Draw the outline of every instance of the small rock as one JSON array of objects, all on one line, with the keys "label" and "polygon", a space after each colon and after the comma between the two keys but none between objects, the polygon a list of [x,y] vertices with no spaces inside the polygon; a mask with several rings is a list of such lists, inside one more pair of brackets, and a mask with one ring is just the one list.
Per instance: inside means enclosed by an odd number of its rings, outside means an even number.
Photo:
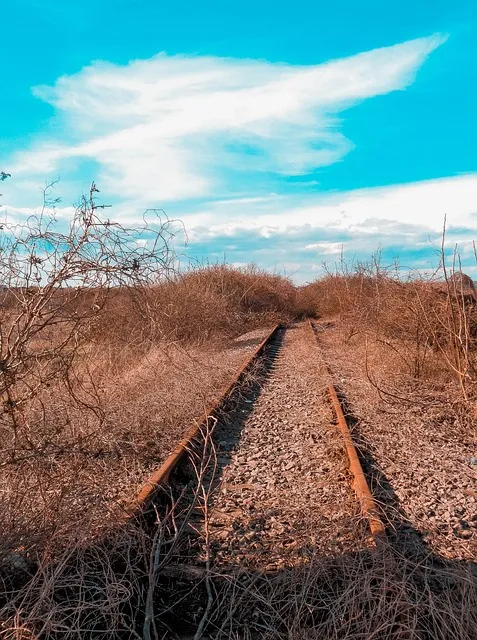
[{"label": "small rock", "polygon": [[454,534],[455,536],[460,538],[466,540],[470,539],[473,535],[472,531],[469,529],[465,529],[463,530],[458,528],[454,528]]}]

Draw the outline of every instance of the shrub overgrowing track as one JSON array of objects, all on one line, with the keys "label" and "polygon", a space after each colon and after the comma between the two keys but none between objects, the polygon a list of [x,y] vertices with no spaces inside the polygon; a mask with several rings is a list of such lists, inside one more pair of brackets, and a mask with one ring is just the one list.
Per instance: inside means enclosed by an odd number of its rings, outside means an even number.
[{"label": "shrub overgrowing track", "polygon": [[329,365],[332,359],[320,332],[320,349],[308,322],[273,332],[272,340],[263,342],[224,395],[196,424],[167,473],[153,478],[146,499],[143,491],[140,510],[103,539],[76,548],[58,561],[45,559],[25,588],[6,581],[12,597],[3,605],[4,636],[10,638],[263,638],[417,638],[421,640],[475,637],[477,591],[475,569],[469,563],[452,562],[425,549],[418,530],[413,529],[412,546],[401,528],[393,538],[396,521],[392,505],[384,501],[379,505],[391,539],[369,537],[369,525],[351,488],[352,481],[344,438],[334,423],[335,416],[327,396],[331,370],[334,380],[341,380],[338,396],[352,433],[360,445],[360,460],[376,491],[377,471],[368,444],[361,439],[356,417],[346,399],[346,379],[339,376],[335,361],[328,369],[324,364],[322,347]]},{"label": "shrub overgrowing track", "polygon": [[[314,342],[310,324],[293,325],[266,349],[260,374],[246,391],[236,388],[223,410],[203,427],[199,447],[191,445],[188,460],[163,493],[162,507],[156,506],[156,522],[184,535],[175,538],[175,548],[162,566],[161,551],[156,550],[158,579],[148,624],[183,637],[195,632],[195,637],[229,637],[238,632],[258,637],[284,637],[296,626],[293,637],[359,637],[358,627],[373,634],[378,620],[382,627],[375,637],[448,638],[454,626],[458,637],[467,637],[473,613],[465,608],[476,599],[476,575],[472,565],[451,563],[426,548],[420,531],[401,519],[393,501],[382,499],[379,511],[363,494],[346,445],[354,446],[351,432],[361,447],[358,474],[362,464],[381,500],[379,470],[359,431],[341,384],[338,398],[329,376],[337,373],[324,365],[321,351]],[[345,412],[352,431],[338,432],[324,395],[331,388],[339,405]],[[452,619],[456,605],[468,628],[462,636],[462,621]],[[342,611],[338,627],[330,630],[341,607]],[[353,484],[361,504],[357,503],[348,484]],[[381,516],[386,523],[390,541],[384,534]],[[165,518],[157,515],[165,508],[170,510]],[[277,593],[283,610],[277,614]],[[433,610],[436,603],[441,602],[441,612]],[[369,523],[376,537],[369,537]]]},{"label": "shrub overgrowing track", "polygon": [[[156,596],[168,602],[166,619],[175,630],[192,631],[202,616],[202,626],[209,626],[217,613],[217,603],[208,592],[197,595],[198,584],[210,587],[213,576],[242,575],[275,576],[283,571],[306,567],[315,558],[335,557],[365,549],[375,542],[369,534],[369,517],[372,531],[382,542],[384,532],[375,508],[365,500],[371,497],[364,477],[357,483],[356,461],[350,464],[349,454],[354,444],[333,423],[333,413],[325,395],[330,386],[329,373],[325,368],[310,323],[300,323],[272,332],[246,364],[218,402],[197,421],[186,437],[140,491],[135,509],[136,517],[150,520],[153,528],[160,522],[167,536],[175,540],[174,550],[164,564],[160,543],[156,551],[156,571],[160,577]],[[162,625],[164,615],[151,613],[150,624]],[[352,479],[359,498],[358,503],[349,484]],[[246,378],[257,359],[254,378]],[[192,595],[176,599],[177,593],[184,590]],[[368,495],[363,496],[363,483]]]},{"label": "shrub overgrowing track", "polygon": [[[45,194],[44,208],[21,225],[7,219],[1,228],[0,380],[2,411],[0,415],[0,637],[8,640],[51,639],[265,638],[271,640],[346,639],[473,640],[477,635],[476,517],[477,297],[472,280],[460,272],[460,258],[455,250],[450,266],[442,237],[441,264],[435,275],[403,277],[397,268],[383,268],[378,254],[368,263],[344,264],[309,286],[295,287],[289,279],[251,267],[237,269],[223,265],[192,268],[177,274],[169,242],[178,229],[158,211],[150,211],[138,228],[127,228],[102,216],[94,183],[65,228],[54,218],[54,202]],[[318,314],[319,346],[304,324],[291,327],[241,371],[240,379],[210,411],[203,412],[243,360],[262,340],[267,327]],[[177,452],[181,462],[153,475],[132,511],[127,506],[141,482],[160,466],[191,425]]]},{"label": "shrub overgrowing track", "polygon": [[[4,574],[0,632],[8,639],[39,638],[276,638],[281,640],[365,638],[468,639],[476,637],[477,579],[472,554],[453,555],[428,545],[428,532],[406,511],[408,494],[401,492],[399,478],[383,465],[382,448],[392,453],[395,442],[402,442],[398,422],[389,419],[389,430],[379,428],[379,414],[366,411],[375,406],[364,391],[366,375],[377,385],[368,368],[376,364],[353,326],[338,320],[317,323],[319,347],[308,323],[299,323],[278,334],[253,363],[241,368],[240,381],[227,389],[226,397],[194,423],[189,438],[180,445],[180,463],[150,482],[147,489],[154,488],[135,517],[110,522],[103,535],[87,537],[59,553],[38,554],[33,562],[19,550],[8,555],[9,571]],[[329,397],[330,374],[359,455],[359,460],[379,506],[377,510],[351,491],[357,480],[346,455],[346,441],[338,430]],[[378,535],[373,541],[364,513],[376,520],[379,515],[386,525],[388,539]],[[150,350],[151,375],[142,379],[149,384],[161,370]],[[191,391],[185,377],[178,393],[184,403]],[[153,455],[148,466],[135,467],[135,478],[155,467]],[[457,536],[459,545],[469,546],[469,538]],[[345,336],[336,343],[336,327]],[[205,368],[203,383],[214,367]],[[150,445],[154,442],[154,428],[150,426]],[[134,378],[142,364],[127,374]],[[140,416],[132,404],[131,418]],[[393,460],[403,468],[407,460]],[[250,348],[249,339],[238,342]]]}]

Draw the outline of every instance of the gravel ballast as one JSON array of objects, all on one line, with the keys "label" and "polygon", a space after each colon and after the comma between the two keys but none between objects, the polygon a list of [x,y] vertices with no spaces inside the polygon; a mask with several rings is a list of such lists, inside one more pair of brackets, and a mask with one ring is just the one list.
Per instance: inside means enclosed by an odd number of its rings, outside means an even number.
[{"label": "gravel ballast", "polygon": [[[388,496],[385,514],[392,525],[399,519],[398,512],[407,529],[416,533],[415,538],[421,552],[434,554],[447,559],[470,560],[477,557],[477,442],[467,414],[463,416],[468,424],[463,426],[457,407],[458,388],[429,381],[413,380],[399,373],[388,351],[369,340],[367,355],[363,334],[346,341],[343,327],[337,322],[320,332],[320,341],[337,383],[344,393],[356,421],[356,437],[361,439],[364,455],[373,458],[374,490],[377,494],[384,489]],[[382,389],[379,393],[376,384]]]},{"label": "gravel ballast", "polygon": [[346,455],[341,437],[333,422],[332,414],[324,395],[326,380],[321,357],[311,330],[305,323],[288,329],[269,376],[243,425],[238,439],[227,437],[226,429],[217,432],[219,458],[226,456],[231,458],[223,471],[220,485],[214,497],[209,529],[215,563],[277,570],[285,566],[293,566],[305,561],[314,555],[335,555],[362,546],[366,528],[360,521],[357,504],[349,484]]}]

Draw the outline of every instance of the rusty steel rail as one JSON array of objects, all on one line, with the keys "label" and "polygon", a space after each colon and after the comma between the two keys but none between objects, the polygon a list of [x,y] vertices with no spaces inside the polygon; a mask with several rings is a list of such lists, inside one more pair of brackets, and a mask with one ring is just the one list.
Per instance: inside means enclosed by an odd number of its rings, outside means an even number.
[{"label": "rusty steel rail", "polygon": [[255,362],[262,354],[266,347],[277,334],[283,325],[278,324],[273,329],[254,351],[244,362],[237,372],[233,379],[222,391],[206,410],[190,427],[183,438],[177,445],[162,464],[148,479],[141,487],[135,499],[126,509],[126,517],[131,518],[143,512],[150,503],[156,492],[168,482],[171,472],[175,469],[191,446],[194,440],[200,433],[203,427],[207,425],[209,419],[215,417],[222,405],[240,383]]},{"label": "rusty steel rail", "polygon": [[[375,542],[386,539],[385,527],[378,510],[374,499],[367,481],[347,422],[335,387],[333,383],[331,370],[328,364],[324,361],[329,381],[327,388],[328,395],[337,420],[337,423],[343,437],[349,463],[349,468],[353,477],[353,481],[352,485],[360,505],[362,513],[368,520],[371,533]],[[309,319],[309,326],[318,343],[318,340],[313,323]]]}]

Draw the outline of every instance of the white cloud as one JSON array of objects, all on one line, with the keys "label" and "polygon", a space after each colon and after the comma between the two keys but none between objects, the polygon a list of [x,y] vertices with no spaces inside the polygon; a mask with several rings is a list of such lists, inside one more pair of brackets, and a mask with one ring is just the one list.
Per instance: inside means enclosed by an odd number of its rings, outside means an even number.
[{"label": "white cloud", "polygon": [[333,262],[343,250],[344,259],[367,259],[380,247],[385,249],[389,257],[400,257],[403,266],[426,270],[437,266],[444,215],[447,219],[446,249],[451,253],[456,243],[467,270],[475,269],[473,240],[477,240],[477,173],[460,176],[385,187],[362,189],[339,193],[305,196],[298,203],[295,196],[272,196],[248,205],[247,215],[238,215],[242,208],[240,198],[235,202],[209,204],[209,210],[186,216],[184,220],[194,249],[221,247],[224,242],[233,239],[239,251],[246,251],[248,246],[259,255],[263,265],[272,268],[291,258],[301,259],[301,271],[293,276],[297,281],[305,281],[321,270],[320,262]]},{"label": "white cloud", "polygon": [[241,200],[208,204],[208,208],[183,217],[184,224],[191,234],[191,239],[198,240],[205,237],[230,236],[242,231],[247,231],[268,237],[302,227],[317,229],[322,228],[346,231],[359,230],[360,234],[392,238],[399,226],[401,238],[414,235],[414,229],[418,227],[434,233],[442,230],[445,215],[449,226],[477,230],[477,173],[462,176],[328,194],[317,194],[304,197],[298,203],[296,196],[271,196],[255,203],[247,203],[246,214]]},{"label": "white cloud", "polygon": [[66,179],[75,177],[82,163],[95,163],[95,177],[104,191],[116,195],[119,201],[134,202],[137,207],[173,200],[208,197],[212,194],[224,196],[232,189],[246,188],[248,197],[262,196],[261,176],[295,175],[341,160],[352,148],[353,144],[342,135],[336,114],[349,105],[373,96],[405,88],[429,54],[445,40],[445,36],[434,35],[339,60],[311,66],[295,66],[262,61],[159,55],[149,60],[133,61],[124,66],[98,62],[73,75],[60,78],[53,87],[37,87],[34,94],[53,105],[56,111],[54,131],[61,131],[58,139],[46,134],[29,149],[18,152],[8,165],[17,179],[44,179],[46,174],[61,172]]},{"label": "white cloud", "polygon": [[[93,178],[98,182],[105,203],[114,203],[113,217],[120,222],[140,221],[143,208],[164,205],[170,216],[182,218],[190,240],[190,256],[223,258],[225,249],[229,260],[240,265],[252,260],[271,268],[286,269],[301,281],[320,271],[322,260],[334,261],[344,247],[345,255],[370,255],[379,244],[417,252],[427,252],[429,237],[437,238],[446,213],[449,227],[455,230],[448,243],[458,240],[467,256],[472,254],[471,236],[477,233],[477,174],[392,186],[321,194],[314,181],[297,181],[287,190],[283,177],[301,174],[341,160],[353,147],[353,141],[343,137],[339,115],[346,107],[368,98],[408,87],[428,55],[446,39],[440,34],[317,65],[297,66],[262,61],[159,55],[149,60],[134,61],[122,66],[97,61],[77,74],[60,78],[53,87],[37,87],[34,94],[54,106],[54,123],[29,147],[4,160],[13,179],[4,187],[6,208],[16,221],[30,213],[29,204],[41,202],[40,187],[48,177],[61,177],[60,192],[68,202]],[[58,216],[67,218],[73,211],[72,207],[58,208]]]},{"label": "white cloud", "polygon": [[344,247],[344,243],[340,242],[320,242],[316,243],[309,244],[304,247],[305,251],[312,251],[318,253],[322,255],[329,255],[340,254]]}]

